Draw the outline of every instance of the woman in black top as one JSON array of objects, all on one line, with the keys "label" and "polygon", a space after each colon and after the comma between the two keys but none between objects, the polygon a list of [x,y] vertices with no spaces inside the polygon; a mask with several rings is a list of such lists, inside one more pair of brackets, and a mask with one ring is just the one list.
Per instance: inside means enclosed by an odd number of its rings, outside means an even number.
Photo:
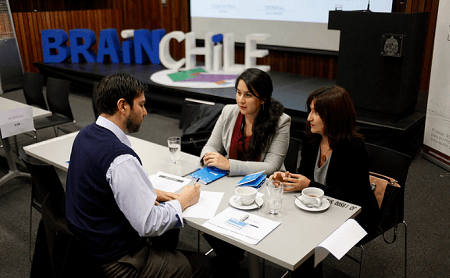
[{"label": "woman in black top", "polygon": [[320,88],[307,98],[308,114],[306,129],[307,139],[302,143],[301,160],[297,174],[276,172],[270,178],[283,181],[285,185],[285,191],[299,191],[310,186],[324,189],[325,195],[358,205],[362,207],[361,213],[356,218],[360,225],[369,233],[377,222],[378,214],[378,208],[375,197],[371,189],[369,181],[369,158],[365,146],[362,135],[357,132],[356,125],[356,113],[351,98],[346,90],[338,86]]},{"label": "woman in black top", "polygon": [[[369,158],[362,135],[357,132],[356,123],[356,113],[351,98],[346,90],[338,86],[331,87],[324,87],[310,94],[307,100],[308,115],[306,127],[307,139],[302,143],[301,160],[297,174],[286,172],[276,172],[269,178],[284,182],[285,191],[300,191],[309,186],[321,188],[327,196],[335,198],[355,204],[362,207],[361,213],[355,219],[369,233],[378,221],[378,206],[369,181]],[[291,277],[322,277],[322,263],[315,268],[313,267],[314,259],[307,259],[297,270],[292,273]]]}]

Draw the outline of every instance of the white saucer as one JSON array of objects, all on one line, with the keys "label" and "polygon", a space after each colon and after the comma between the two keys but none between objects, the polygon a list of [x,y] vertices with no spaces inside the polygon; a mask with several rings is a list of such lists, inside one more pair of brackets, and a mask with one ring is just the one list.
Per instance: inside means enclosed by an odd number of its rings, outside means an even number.
[{"label": "white saucer", "polygon": [[247,210],[255,209],[262,206],[263,202],[263,200],[260,196],[256,196],[256,202],[258,205],[258,206],[254,203],[250,204],[252,205],[247,205],[247,206],[239,204],[240,203],[235,202],[236,196],[236,194],[229,199],[229,204],[234,207],[238,209]]},{"label": "white saucer", "polygon": [[[301,201],[297,198],[295,198],[295,205],[300,208],[304,210],[316,212],[325,210],[329,208],[330,204],[330,202],[325,198],[322,199],[322,205],[319,207],[308,207]],[[300,197],[301,199],[301,196]]]}]

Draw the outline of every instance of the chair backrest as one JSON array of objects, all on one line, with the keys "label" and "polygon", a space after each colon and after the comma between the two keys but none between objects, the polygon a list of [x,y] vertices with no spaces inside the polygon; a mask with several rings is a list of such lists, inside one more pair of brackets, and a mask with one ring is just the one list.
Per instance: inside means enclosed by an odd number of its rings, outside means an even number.
[{"label": "chair backrest", "polygon": [[70,232],[65,214],[64,200],[57,198],[50,192],[45,198],[42,205],[42,218],[45,224],[45,232],[47,241],[47,245],[53,277],[62,277],[62,273],[67,260],[66,255],[67,251],[73,240],[73,234]]},{"label": "chair backrest", "polygon": [[397,197],[395,204],[391,208],[388,213],[388,217],[386,221],[393,223],[395,217],[395,224],[403,222],[404,218],[404,195],[406,184],[407,175],[411,161],[411,157],[405,154],[379,146],[367,143],[366,146],[369,156],[371,165],[370,166],[370,171],[371,171],[396,179],[401,187],[401,190]]},{"label": "chair backrest", "polygon": [[44,76],[37,73],[25,72],[23,78],[24,82],[23,86],[23,90],[26,101],[28,105],[36,106],[43,109],[47,110],[48,108],[44,97],[43,90],[43,86]]},{"label": "chair backrest", "polygon": [[206,131],[212,131],[219,117],[224,106],[224,104],[218,103],[213,104],[215,105],[201,104],[189,104],[184,106],[182,110],[180,123],[180,125],[182,121],[182,126],[183,134],[191,134]]},{"label": "chair backrest", "polygon": [[91,278],[96,277],[102,277],[100,270],[100,266],[95,263],[88,254],[87,249],[71,231],[68,222],[65,211],[65,204],[64,199],[57,197],[52,193],[49,193],[44,200],[42,207],[42,218],[45,224],[45,231],[51,268],[53,273],[53,277],[62,277],[66,278],[79,277]]},{"label": "chair backrest", "polygon": [[98,91],[97,93],[97,88],[99,84],[99,82],[94,82],[92,96],[92,101],[93,109],[95,117],[96,120],[99,116],[98,111],[96,104],[96,102]]},{"label": "chair backrest", "polygon": [[207,142],[210,136],[212,131],[201,131],[203,132],[199,132],[190,134],[184,134],[181,138],[181,151],[197,156],[200,156],[202,149]]},{"label": "chair backrest", "polygon": [[70,82],[65,80],[48,77],[47,82],[47,87],[46,85],[47,91],[47,99],[49,110],[54,114],[59,114],[64,116],[73,121],[74,119],[71,108],[70,107],[69,100]]},{"label": "chair backrest", "polygon": [[296,138],[290,137],[289,146],[284,162],[284,167],[285,165],[286,170],[292,173],[296,173],[297,169],[298,159],[300,149],[302,142],[301,140]]},{"label": "chair backrest", "polygon": [[26,167],[32,178],[32,198],[35,203],[41,205],[48,193],[52,192],[54,196],[63,199],[65,198],[65,194],[64,189],[57,173],[54,166],[48,164],[40,163],[31,159],[25,152],[22,145],[19,148],[19,157],[24,163]]}]

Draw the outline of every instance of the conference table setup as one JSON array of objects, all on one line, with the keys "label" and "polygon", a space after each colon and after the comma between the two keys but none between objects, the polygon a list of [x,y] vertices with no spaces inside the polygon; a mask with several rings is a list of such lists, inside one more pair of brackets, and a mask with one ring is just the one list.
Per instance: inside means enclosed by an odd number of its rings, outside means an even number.
[{"label": "conference table setup", "polygon": [[[10,138],[6,137],[1,139],[3,147],[7,161],[9,169],[8,173],[0,179],[0,186],[2,185],[11,179],[18,177],[32,177],[27,173],[20,172],[17,168],[15,160],[14,155],[11,148]],[[0,113],[7,112],[16,109],[25,107],[29,105],[23,103],[12,100],[6,98],[0,97]],[[50,111],[35,107],[32,107],[33,119],[37,119],[49,116],[53,113]],[[16,146],[17,148],[17,142],[15,142]]]},{"label": "conference table setup", "polygon": [[[208,225],[211,219],[200,217],[184,217],[185,224],[197,230],[211,235],[247,251],[249,262],[249,277],[261,277],[259,262],[259,258],[272,262],[288,270],[294,270],[315,253],[317,258],[317,248],[339,228],[356,216],[361,211],[361,207],[325,196],[323,201],[330,204],[322,209],[313,209],[303,208],[296,199],[297,193],[284,192],[280,214],[275,215],[269,214],[267,187],[264,183],[258,190],[258,204],[262,204],[259,208],[254,203],[253,206],[241,207],[232,203],[237,185],[243,176],[230,177],[225,176],[208,184],[203,184],[201,188],[201,195],[199,203],[193,206],[200,205],[207,193],[220,193],[219,204],[216,202],[216,210],[213,219],[219,214],[230,211],[235,212],[237,216],[245,214],[251,218],[264,219],[258,224],[262,225],[268,222],[280,222],[268,234],[254,244],[234,236],[227,235]],[[128,136],[134,150],[139,156],[150,177],[161,172],[180,177],[188,178],[190,174],[202,167],[200,163],[200,158],[187,153],[181,152],[179,163],[172,163],[168,147],[159,145],[136,137]],[[63,170],[67,171],[70,164],[70,155],[76,132],[23,147],[27,154]],[[347,239],[340,233],[339,237],[340,245]],[[197,181],[191,178],[189,183],[193,184]],[[348,247],[347,251],[356,243],[356,241]],[[325,253],[321,260],[329,253]]]}]

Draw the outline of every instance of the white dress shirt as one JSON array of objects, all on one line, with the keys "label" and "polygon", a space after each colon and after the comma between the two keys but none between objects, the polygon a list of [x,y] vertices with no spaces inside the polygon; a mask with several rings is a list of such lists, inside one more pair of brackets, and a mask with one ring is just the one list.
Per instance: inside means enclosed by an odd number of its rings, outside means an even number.
[{"label": "white dress shirt", "polygon": [[[157,196],[147,172],[139,162],[137,158],[129,154],[126,154],[116,157],[110,166],[106,174],[106,179],[111,187],[117,204],[134,229],[143,237],[159,236],[169,229],[183,227],[182,209],[179,201],[175,200],[168,201],[156,206],[155,203]],[[96,124],[105,128],[114,133],[121,142],[131,148],[131,144],[125,133],[116,124],[99,115]]]}]

